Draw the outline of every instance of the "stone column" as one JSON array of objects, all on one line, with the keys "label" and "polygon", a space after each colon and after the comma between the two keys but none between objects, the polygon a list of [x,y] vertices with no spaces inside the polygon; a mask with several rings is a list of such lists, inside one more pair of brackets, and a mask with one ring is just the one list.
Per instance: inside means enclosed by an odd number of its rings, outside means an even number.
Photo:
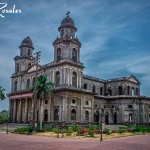
[{"label": "stone column", "polygon": [[91,118],[89,118],[90,120],[88,121],[94,122],[94,99],[92,99],[91,104],[91,109],[92,107],[91,112]]},{"label": "stone column", "polygon": [[29,122],[28,121],[28,99],[26,97],[25,102],[25,123]]},{"label": "stone column", "polygon": [[72,87],[72,70],[70,68],[70,84]]},{"label": "stone column", "polygon": [[55,74],[53,69],[52,71],[53,75],[52,76],[52,82],[55,83]]},{"label": "stone column", "polygon": [[80,117],[80,122],[83,122],[83,98],[81,98],[80,101],[80,112],[81,110]]},{"label": "stone column", "polygon": [[62,121],[66,121],[67,115],[67,97],[63,97],[63,102],[62,115]]},{"label": "stone column", "polygon": [[17,99],[16,102],[16,122],[20,121],[19,120],[19,99]]},{"label": "stone column", "polygon": [[71,102],[69,98],[67,103],[68,105],[67,113],[68,111],[67,116],[67,123],[70,122],[71,122],[71,114],[70,116],[71,112]]},{"label": "stone column", "polygon": [[64,80],[63,84],[66,84],[66,68],[64,68],[64,79],[62,80]]},{"label": "stone column", "polygon": [[16,122],[16,100],[14,100],[14,104],[13,115],[13,122]]},{"label": "stone column", "polygon": [[12,119],[12,103],[10,99],[9,102],[9,114],[8,118],[9,116],[9,121],[13,120]]},{"label": "stone column", "polygon": [[22,99],[20,99],[20,112],[19,121],[21,124],[22,120]]},{"label": "stone column", "polygon": [[76,111],[77,117],[77,121],[81,122],[81,116],[80,118],[81,114],[80,104],[80,100],[81,99],[77,98],[77,113]]},{"label": "stone column", "polygon": [[58,71],[60,71],[60,85],[64,84],[64,81],[63,76],[64,70],[63,69],[65,68],[62,68]]}]

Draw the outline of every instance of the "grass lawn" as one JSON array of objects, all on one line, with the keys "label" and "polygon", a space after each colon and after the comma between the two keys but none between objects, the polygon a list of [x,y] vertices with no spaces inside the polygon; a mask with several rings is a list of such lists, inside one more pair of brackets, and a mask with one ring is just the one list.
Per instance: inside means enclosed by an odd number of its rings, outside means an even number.
[{"label": "grass lawn", "polygon": [[[80,139],[84,138],[91,139],[99,140],[100,138],[100,134],[94,134],[94,136],[92,137],[88,135],[78,136],[77,137],[76,132],[73,132],[73,133],[69,135],[66,133],[59,133],[59,138],[73,138]],[[144,133],[135,132],[135,133],[130,132],[126,132],[124,133],[113,133],[109,135],[105,134],[103,134],[103,138],[104,140],[116,138],[125,137],[129,136],[140,135]],[[57,137],[58,134],[53,132],[43,132],[41,133],[35,133],[32,135],[39,136],[44,136],[53,137]],[[144,134],[148,134],[150,133],[146,133]]]}]

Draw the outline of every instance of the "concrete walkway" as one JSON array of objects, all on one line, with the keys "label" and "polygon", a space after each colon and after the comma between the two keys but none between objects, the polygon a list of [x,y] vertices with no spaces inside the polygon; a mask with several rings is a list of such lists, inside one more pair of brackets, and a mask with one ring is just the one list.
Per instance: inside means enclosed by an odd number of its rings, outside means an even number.
[{"label": "concrete walkway", "polygon": [[101,141],[103,142],[87,139],[77,139],[61,138],[57,139],[57,138],[46,137],[32,136],[24,135],[10,134],[0,133],[0,150],[43,150],[41,149],[46,150],[149,150],[150,148],[150,135],[142,135],[127,137],[123,137],[123,138]]}]

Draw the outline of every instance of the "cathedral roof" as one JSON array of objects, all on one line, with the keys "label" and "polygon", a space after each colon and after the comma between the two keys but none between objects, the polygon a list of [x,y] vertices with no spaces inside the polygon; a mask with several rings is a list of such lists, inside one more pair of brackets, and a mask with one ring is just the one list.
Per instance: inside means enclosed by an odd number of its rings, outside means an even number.
[{"label": "cathedral roof", "polygon": [[21,44],[20,48],[23,47],[29,47],[34,49],[33,46],[33,45],[32,41],[30,37],[26,37],[25,40],[24,38]]},{"label": "cathedral roof", "polygon": [[66,28],[67,27],[72,28],[76,31],[77,31],[77,27],[76,29],[73,19],[69,17],[71,16],[67,15],[61,22],[61,26],[58,28],[59,32],[62,28]]}]

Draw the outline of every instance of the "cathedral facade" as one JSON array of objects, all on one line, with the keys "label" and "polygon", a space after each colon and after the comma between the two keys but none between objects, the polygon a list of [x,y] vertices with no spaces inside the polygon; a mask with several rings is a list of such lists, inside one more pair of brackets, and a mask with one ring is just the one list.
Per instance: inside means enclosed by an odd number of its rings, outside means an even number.
[{"label": "cathedral facade", "polygon": [[[34,49],[32,41],[30,37],[26,37],[22,42],[20,46],[20,55],[14,58],[15,64],[15,73],[12,74],[11,79],[12,79],[11,92],[9,95],[9,117],[11,122],[20,122],[27,123],[31,122],[32,118],[33,106],[33,93],[29,92],[29,88],[35,83],[36,71],[38,75],[47,74],[48,80],[54,83],[53,93],[51,97],[44,99],[43,112],[42,110],[43,121],[46,122],[59,121],[73,124],[77,122],[81,123],[92,122],[97,122],[102,121],[108,124],[122,124],[130,122],[143,123],[150,123],[150,98],[145,96],[140,96],[140,83],[137,78],[132,75],[125,77],[117,78],[109,80],[105,80],[86,75],[83,74],[84,66],[80,59],[80,52],[81,44],[79,40],[76,35],[77,29],[73,21],[68,14],[62,21],[60,26],[58,30],[60,34],[53,43],[54,49],[54,61],[48,64],[36,66],[35,62],[35,58],[33,57],[33,53]],[[36,100],[35,117],[35,122],[38,122],[40,118],[40,104],[39,100]]]}]

